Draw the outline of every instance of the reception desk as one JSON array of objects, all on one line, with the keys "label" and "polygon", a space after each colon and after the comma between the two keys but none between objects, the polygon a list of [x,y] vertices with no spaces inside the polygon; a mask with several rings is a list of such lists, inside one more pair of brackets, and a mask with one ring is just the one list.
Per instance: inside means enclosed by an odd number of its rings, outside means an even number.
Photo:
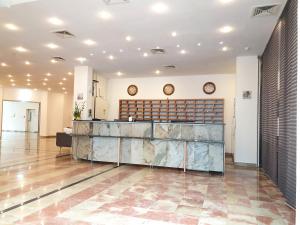
[{"label": "reception desk", "polygon": [[208,124],[186,123],[167,123],[145,122],[127,122],[105,121],[73,121],[73,139],[72,137],[73,154],[76,159],[82,159],[95,161],[110,162],[119,164],[123,163],[175,168],[181,168],[185,170],[224,172],[224,124]]}]

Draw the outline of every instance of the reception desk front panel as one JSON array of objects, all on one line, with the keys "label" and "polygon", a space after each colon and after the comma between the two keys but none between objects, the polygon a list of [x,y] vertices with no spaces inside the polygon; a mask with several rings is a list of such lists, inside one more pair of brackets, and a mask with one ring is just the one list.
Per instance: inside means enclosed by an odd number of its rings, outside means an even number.
[{"label": "reception desk front panel", "polygon": [[204,124],[182,123],[163,123],[137,122],[79,121],[74,121],[73,148],[75,158],[97,161],[123,163],[188,169],[190,170],[207,171],[224,172],[224,140],[223,136],[224,128],[224,124]]}]

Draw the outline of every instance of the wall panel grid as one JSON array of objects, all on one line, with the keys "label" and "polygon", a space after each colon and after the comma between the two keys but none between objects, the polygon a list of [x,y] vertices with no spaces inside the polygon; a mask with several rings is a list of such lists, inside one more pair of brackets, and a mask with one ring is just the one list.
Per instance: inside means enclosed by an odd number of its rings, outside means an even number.
[{"label": "wall panel grid", "polygon": [[179,121],[187,121],[203,123],[224,123],[224,99],[174,99],[170,100],[150,99],[145,100],[120,100],[119,105],[119,120],[127,120],[131,116],[134,120],[138,120],[142,121],[149,120],[160,122]]},{"label": "wall panel grid", "polygon": [[279,187],[287,199],[287,201],[291,206],[295,207],[296,195],[296,122],[297,107],[296,103],[297,99],[297,0],[292,0],[287,3],[279,22],[275,29],[264,53],[262,59],[262,84],[261,107],[261,142],[262,166],[265,171]]}]

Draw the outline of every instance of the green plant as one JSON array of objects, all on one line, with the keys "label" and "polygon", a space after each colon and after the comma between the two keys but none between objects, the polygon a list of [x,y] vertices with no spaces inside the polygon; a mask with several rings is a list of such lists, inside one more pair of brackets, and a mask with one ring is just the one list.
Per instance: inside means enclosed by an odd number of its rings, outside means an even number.
[{"label": "green plant", "polygon": [[79,120],[81,118],[81,114],[82,112],[85,108],[85,102],[84,102],[80,104],[79,105],[76,101],[75,104],[75,108],[73,112],[74,121],[75,120]]}]

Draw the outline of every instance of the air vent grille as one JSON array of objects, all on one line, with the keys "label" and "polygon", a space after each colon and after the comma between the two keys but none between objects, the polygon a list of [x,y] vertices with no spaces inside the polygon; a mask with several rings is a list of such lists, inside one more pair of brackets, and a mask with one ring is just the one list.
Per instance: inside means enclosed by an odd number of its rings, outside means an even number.
[{"label": "air vent grille", "polygon": [[61,57],[57,56],[52,57],[52,60],[55,60],[57,62],[61,62],[65,61],[65,59]]},{"label": "air vent grille", "polygon": [[267,5],[263,6],[260,6],[253,8],[252,13],[252,17],[254,17],[269,16],[276,15],[278,13],[280,5]]},{"label": "air vent grille", "polygon": [[164,54],[167,52],[163,49],[159,48],[154,48],[156,49],[151,49],[151,53],[154,54]]},{"label": "air vent grille", "polygon": [[103,0],[104,3],[108,5],[113,5],[120,4],[129,3],[130,0]]},{"label": "air vent grille", "polygon": [[70,38],[74,38],[75,36],[75,35],[66,30],[61,30],[57,31],[52,32],[59,37],[63,39]]},{"label": "air vent grille", "polygon": [[165,65],[164,68],[167,69],[175,69],[177,67],[174,65]]}]

